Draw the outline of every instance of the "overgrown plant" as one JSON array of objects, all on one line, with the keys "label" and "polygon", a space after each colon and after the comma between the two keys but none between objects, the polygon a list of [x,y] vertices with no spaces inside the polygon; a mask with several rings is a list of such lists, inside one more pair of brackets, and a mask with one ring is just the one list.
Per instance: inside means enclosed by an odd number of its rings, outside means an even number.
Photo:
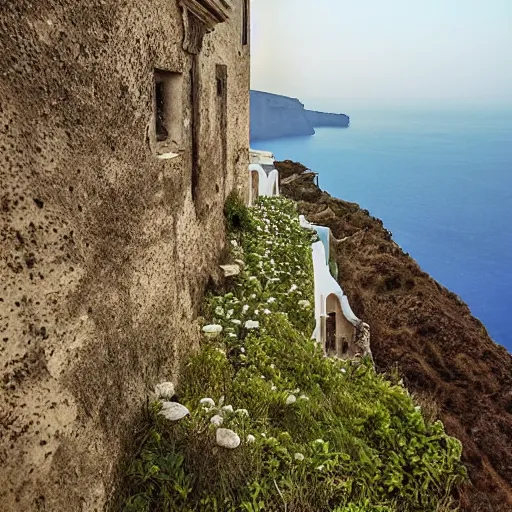
[{"label": "overgrown plant", "polygon": [[248,230],[250,228],[251,216],[248,208],[241,199],[238,193],[235,190],[231,191],[226,200],[224,207],[224,213],[228,231],[233,232]]},{"label": "overgrown plant", "polygon": [[[311,232],[300,228],[294,203],[282,198],[260,199],[242,230],[233,226],[230,235],[234,256],[246,263],[231,293],[206,298],[211,324],[204,328],[208,335],[199,353],[192,357],[184,369],[179,392],[180,400],[191,412],[177,422],[164,418],[160,401],[152,403],[141,452],[132,463],[126,478],[128,493],[124,511],[237,511],[434,512],[453,509],[448,504],[452,487],[464,479],[460,442],[446,435],[442,423],[426,421],[419,406],[415,406],[407,390],[377,374],[367,361],[358,363],[326,358],[318,344],[310,338],[314,327],[313,278],[311,256]],[[220,439],[221,428],[228,438]]]}]

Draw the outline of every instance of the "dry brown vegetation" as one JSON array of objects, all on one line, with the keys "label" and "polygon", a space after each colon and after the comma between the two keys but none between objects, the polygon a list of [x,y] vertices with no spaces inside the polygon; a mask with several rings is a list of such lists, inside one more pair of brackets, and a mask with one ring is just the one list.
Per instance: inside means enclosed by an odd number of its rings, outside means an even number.
[{"label": "dry brown vegetation", "polygon": [[[314,184],[312,176],[302,164],[286,161],[277,164],[283,193],[299,202],[300,211],[311,221],[329,226],[335,238],[334,247],[339,269],[339,280],[356,314],[370,324],[372,331],[372,348],[377,367],[381,372],[397,368],[411,391],[428,398],[430,414],[439,414],[449,434],[461,439],[464,446],[463,456],[471,478],[471,484],[460,491],[462,507],[465,512],[512,512],[512,356],[502,347],[493,342],[482,323],[471,315],[469,308],[455,295],[422,271],[416,262],[398,246],[380,221],[358,206],[332,197]],[[286,180],[296,174],[300,175],[298,179]]]}]

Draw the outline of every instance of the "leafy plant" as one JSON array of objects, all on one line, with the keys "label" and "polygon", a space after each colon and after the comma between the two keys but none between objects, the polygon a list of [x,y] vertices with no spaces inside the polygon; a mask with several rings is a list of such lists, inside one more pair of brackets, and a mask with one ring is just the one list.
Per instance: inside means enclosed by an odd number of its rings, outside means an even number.
[{"label": "leafy plant", "polygon": [[251,218],[248,208],[241,199],[237,192],[233,190],[227,197],[224,207],[224,213],[228,230],[233,231],[246,230],[250,228]]}]

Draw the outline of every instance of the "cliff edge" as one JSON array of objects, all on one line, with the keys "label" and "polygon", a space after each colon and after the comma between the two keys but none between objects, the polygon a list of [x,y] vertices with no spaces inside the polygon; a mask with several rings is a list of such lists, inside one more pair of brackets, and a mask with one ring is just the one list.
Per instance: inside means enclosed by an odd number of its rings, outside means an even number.
[{"label": "cliff edge", "polygon": [[458,297],[421,270],[417,263],[393,241],[391,233],[383,227],[383,223],[355,204],[336,199],[318,188],[313,182],[315,175],[300,164],[286,161],[275,163],[280,175],[282,192],[299,203],[300,212],[310,221],[329,226],[336,240],[333,251],[336,255],[340,283],[347,294],[355,314],[365,319],[372,327],[372,351],[378,370],[387,372],[397,368],[409,389],[425,401],[425,407],[433,409],[444,423],[448,433],[462,441],[464,462],[468,467],[471,483],[461,494],[462,510],[469,512],[512,512],[512,356],[502,347],[493,342],[482,323],[471,315],[469,308]]},{"label": "cliff edge", "polygon": [[326,113],[306,110],[303,105],[298,99],[259,91],[250,91],[250,105],[251,121],[250,125],[251,135],[251,140],[265,140],[285,137],[314,135],[314,128],[323,126],[342,127],[349,127],[350,118],[343,114]]}]

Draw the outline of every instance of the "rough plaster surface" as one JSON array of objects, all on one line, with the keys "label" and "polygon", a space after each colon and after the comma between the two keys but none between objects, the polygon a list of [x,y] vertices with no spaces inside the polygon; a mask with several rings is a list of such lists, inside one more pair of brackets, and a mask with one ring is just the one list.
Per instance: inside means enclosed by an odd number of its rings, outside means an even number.
[{"label": "rough plaster surface", "polygon": [[[241,2],[236,1],[232,20],[205,37],[203,51],[198,58],[201,78],[198,194],[194,203],[191,191],[191,114],[189,73],[193,57],[182,50],[182,17],[176,0],[42,0],[5,2],[0,9],[0,204],[0,361],[0,509],[7,511],[101,511],[113,492],[119,464],[145,398],[158,380],[178,377],[179,361],[198,343],[200,328],[196,319],[204,287],[225,244],[222,210],[225,197],[234,186],[247,195],[249,48],[241,46]],[[172,160],[158,160],[148,142],[153,124],[153,72],[155,68],[184,72],[183,134],[184,152]],[[223,137],[211,124],[215,118],[215,64],[228,65],[227,160],[225,170],[212,158]]]}]

